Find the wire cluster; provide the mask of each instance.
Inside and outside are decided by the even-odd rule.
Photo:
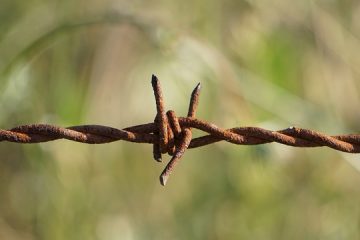
[[[199,101],[199,96],[201,87],[199,83],[192,92],[187,117],[177,117],[174,111],[169,111],[165,112],[164,102],[159,80],[154,74],[151,81],[155,96],[157,112],[154,122],[121,129],[98,125],[89,125],[75,126],[64,128],[46,124],[36,124],[19,126],[8,130],[4,130],[0,129],[0,141],[6,141],[18,143],[37,143],[63,139],[90,144],[99,144],[112,142],[121,140],[138,143],[148,143],[153,144],[153,156],[156,161],[161,162],[163,153],[167,153],[172,157],[161,174],[160,177],[160,183],[165,186],[170,174],[185,152],[189,148],[195,148],[221,141],[226,141],[234,144],[243,145],[255,145],[275,142],[294,147],[320,147],[325,146],[340,151],[351,153],[360,153],[360,134],[330,136],[311,130],[295,127],[291,127],[277,131],[273,131],[256,127],[237,127],[229,129],[222,129],[211,123],[195,118],[195,114]],[[201,130],[208,134],[197,138],[192,138],[192,127]]]

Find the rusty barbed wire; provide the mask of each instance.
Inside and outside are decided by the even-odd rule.
[[[156,161],[161,162],[163,153],[167,153],[172,157],[161,174],[160,177],[160,183],[164,186],[175,166],[188,148],[196,148],[221,141],[226,141],[230,143],[241,145],[256,145],[274,142],[295,147],[321,147],[325,146],[339,151],[351,153],[360,153],[360,134],[356,134],[329,136],[316,131],[295,127],[291,127],[277,131],[273,131],[257,127],[237,127],[224,130],[211,123],[195,118],[195,115],[199,100],[200,88],[200,82],[196,87],[192,93],[187,117],[177,117],[174,111],[169,111],[165,112],[164,102],[159,80],[155,75],[152,75],[152,85],[154,92],[156,102],[157,114],[153,123],[143,124],[121,129],[98,125],[89,125],[75,126],[64,128],[52,125],[44,124],[36,124],[19,126],[8,130],[4,130],[0,129],[0,141],[6,141],[18,143],[38,143],[52,141],[59,139],[65,139],[78,142],[90,144],[99,144],[108,143],[121,140],[138,143],[146,143],[153,144],[153,156]],[[208,134],[197,138],[192,138],[192,128],[198,129]]]

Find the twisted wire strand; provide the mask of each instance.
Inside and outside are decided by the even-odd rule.
[[[243,145],[256,145],[274,142],[295,147],[328,147],[339,151],[351,153],[360,153],[360,134],[330,136],[311,130],[293,127],[277,131],[272,131],[257,127],[240,127],[223,130],[215,125],[198,119],[178,117],[181,126],[199,129],[209,134],[207,135],[192,139],[188,148],[196,148],[221,141],[226,141],[234,144]],[[103,144],[121,140],[138,143],[159,143],[158,138],[153,133],[156,127],[154,123],[147,123],[149,124],[140,125],[123,129],[119,129],[100,125],[88,125],[74,126],[66,128],[45,124],[36,124],[19,126],[8,130],[0,130],[0,141],[5,141],[19,143],[39,143],[63,139],[90,144]]]
[[[121,129],[99,125],[88,125],[74,126],[65,128],[47,124],[36,124],[19,126],[8,130],[4,130],[0,129],[0,141],[5,141],[19,143],[38,143],[52,141],[60,139],[65,139],[82,143],[93,144],[103,144],[121,140],[138,143],[146,143],[153,144],[153,155],[155,160],[161,162],[161,154],[167,152],[172,157],[160,176],[160,184],[165,185],[170,174],[185,152],[187,148],[196,148],[222,141],[226,141],[238,145],[256,145],[270,143],[274,142],[294,147],[328,147],[339,151],[351,153],[360,153],[360,134],[355,134],[331,136],[312,130],[295,127],[291,127],[281,130],[273,131],[257,127],[239,127],[228,129],[223,129],[211,123],[195,118],[195,114],[199,99],[200,88],[200,84],[197,85],[192,94],[187,117],[177,117],[174,111],[165,112],[164,102],[161,91],[160,83],[154,74],[152,77],[152,84],[156,101],[157,111],[157,115],[153,123],[142,124]],[[198,129],[208,134],[201,137],[192,138],[192,129]]]

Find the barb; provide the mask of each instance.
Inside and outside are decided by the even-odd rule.
[[[234,144],[243,145],[256,145],[274,142],[295,147],[328,147],[339,151],[351,153],[360,153],[360,134],[329,136],[322,133],[311,130],[295,127],[291,127],[277,131],[273,131],[256,127],[238,127],[224,130],[211,123],[201,120],[195,118],[195,113],[199,102],[200,84],[198,84],[192,93],[187,117],[177,117],[174,111],[169,111],[165,112],[164,102],[159,80],[153,74],[152,79],[152,84],[156,101],[157,115],[153,123],[143,124],[121,129],[98,125],[89,125],[75,126],[64,128],[46,124],[36,124],[19,126],[8,130],[4,130],[0,129],[0,141],[6,141],[18,143],[39,143],[63,139],[90,144],[99,144],[108,143],[121,140],[138,143],[146,143],[153,144],[153,153],[155,161],[161,161],[161,154],[167,152],[172,157],[160,176],[160,183],[164,186],[167,182],[168,178],[175,166],[180,160],[187,148],[196,148],[222,141],[226,141]],[[192,138],[192,128],[201,130],[208,134],[197,138]]]

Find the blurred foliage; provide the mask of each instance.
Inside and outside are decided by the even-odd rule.
[[[85,1],[2,0],[0,10],[0,121],[2,128],[10,128],[20,124],[44,122],[63,126],[96,123],[120,128],[152,121],[155,114],[150,78],[152,73],[156,73],[162,82],[167,107],[176,110],[178,115],[185,115],[191,89],[199,82],[203,85],[198,117],[213,122],[222,127],[253,125],[277,130],[292,125],[315,129],[331,134],[359,132],[360,78],[360,2],[353,0],[266,1],[262,0],[156,1],[89,0]],[[344,154],[328,149],[296,149],[276,144],[247,147],[220,143],[187,152],[164,189],[157,180],[164,165],[152,161],[151,146],[119,142],[102,145],[85,145],[64,140],[32,145],[0,143],[0,239],[97,239],[102,240],[127,239],[360,239],[360,189],[356,187],[360,180],[360,166],[357,155]]]

